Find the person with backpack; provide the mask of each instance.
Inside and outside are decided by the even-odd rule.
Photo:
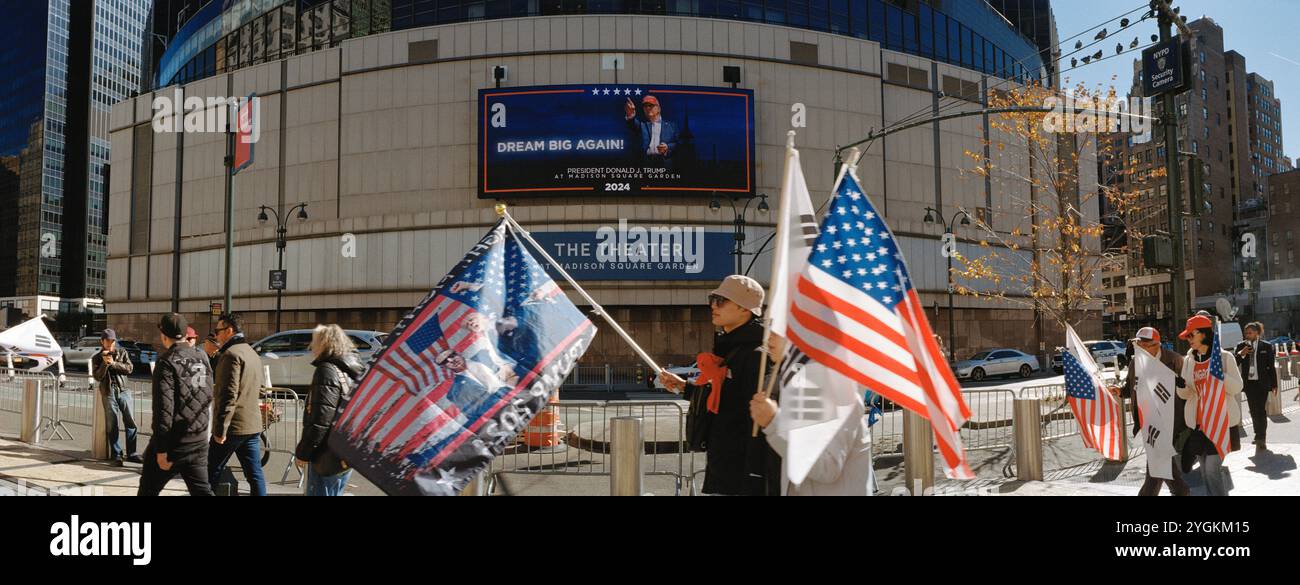
[[[356,355],[354,343],[338,325],[321,325],[314,329],[310,346],[315,369],[306,405],[300,441],[295,449],[295,462],[300,470],[306,469],[306,496],[335,496],[342,495],[352,472],[348,465],[328,447],[329,434],[360,379],[364,369]]]

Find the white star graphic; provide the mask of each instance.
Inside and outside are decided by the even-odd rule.
[[[864,268],[859,268],[857,272],[861,276],[865,276],[868,274],[868,270]]]
[[[842,255],[837,258],[837,262],[840,264],[843,264],[847,262],[847,257],[846,257]]]
[[[887,286],[885,282],[877,282],[876,284],[876,288],[882,290],[886,289],[888,287]]]
[[[893,298],[889,296],[885,296],[884,298],[883,296],[883,301],[886,303],[892,303]]]
[[[836,209],[837,214],[842,216],[846,214],[848,212],[843,208],[841,207]]]
[[[885,247],[881,247],[877,249],[877,253],[880,255],[887,255],[889,250]]]
[[[824,268],[830,268],[833,264],[834,263],[830,260],[823,260],[822,264]]]
[[[858,243],[856,239],[850,238],[847,242],[848,246],[852,248],[852,247],[856,247]]]
[[[873,212],[867,212],[864,217],[868,220],[874,220],[876,216]]]
[[[610,91],[610,90],[606,88],[606,89],[603,90],[603,94],[605,95],[609,95]]]
[[[592,93],[592,95],[600,95],[600,90],[597,88],[593,88]]]
[[[638,87],[635,91],[635,95],[640,96],[642,92],[643,91],[639,88]]]
[[[827,231],[828,233],[833,235],[837,233],[838,229],[833,225],[831,225],[827,227]]]
[[[861,262],[862,256],[859,254],[852,254],[851,258],[855,263],[860,262]]]
[[[867,253],[866,257],[868,261],[874,261],[877,259],[877,255],[874,253]]]
[[[838,250],[842,248],[843,244],[837,240],[832,243],[832,248]]]
[[[847,279],[847,278],[851,278],[853,273],[851,270],[846,270],[842,272],[842,276]]]
[[[848,194],[851,199],[855,201],[859,200],[861,197],[861,193],[860,193],[856,191],[849,191]]]
[[[816,248],[818,252],[825,252],[827,248],[825,244],[817,244]]]

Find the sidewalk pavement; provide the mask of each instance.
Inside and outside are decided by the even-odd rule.
[[[50,495],[88,495],[135,496],[139,485],[141,465],[128,463],[121,467],[115,467],[102,460],[91,459],[88,452],[59,449],[20,442],[14,436],[0,437],[0,495],[8,495],[11,491],[16,495],[36,491]],[[301,490],[293,483],[282,485],[268,481],[267,487],[268,495],[301,495]],[[167,484],[161,495],[188,495],[184,481],[178,477]],[[241,493],[246,493],[246,484],[241,482]],[[238,478],[240,473],[236,468],[235,473]]]

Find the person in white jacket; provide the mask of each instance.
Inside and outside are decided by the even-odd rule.
[[[868,496],[873,494],[874,488],[873,466],[869,428],[865,414],[848,417],[814,464],[801,484],[795,485],[785,477],[784,464],[782,470],[781,495],[800,496]],[[780,423],[777,414],[779,407],[778,403],[760,393],[754,395],[750,404],[751,417],[761,426],[769,446],[785,460],[787,443],[780,435]],[[781,355],[783,340],[773,334],[769,342],[769,356]]]
[[[1214,445],[1196,422],[1201,398],[1208,376],[1210,353],[1214,336],[1214,325],[1210,318],[1198,314],[1188,320],[1185,329],[1179,337],[1189,341],[1191,348],[1184,359],[1181,376],[1191,382],[1177,389],[1178,396],[1186,400],[1184,418],[1192,434],[1183,447],[1184,456],[1194,456],[1200,464],[1208,494],[1214,496],[1228,496],[1222,468],[1223,459]],[[1230,452],[1240,449],[1241,409],[1238,396],[1243,388],[1242,375],[1231,352],[1220,349],[1222,361],[1229,422]]]

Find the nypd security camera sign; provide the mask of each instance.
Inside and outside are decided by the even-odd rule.
[[[1178,93],[1187,89],[1187,85],[1190,75],[1188,70],[1189,62],[1186,55],[1187,47],[1178,39],[1172,39],[1157,44],[1143,51],[1143,88],[1145,97],[1154,97],[1170,93]]]

